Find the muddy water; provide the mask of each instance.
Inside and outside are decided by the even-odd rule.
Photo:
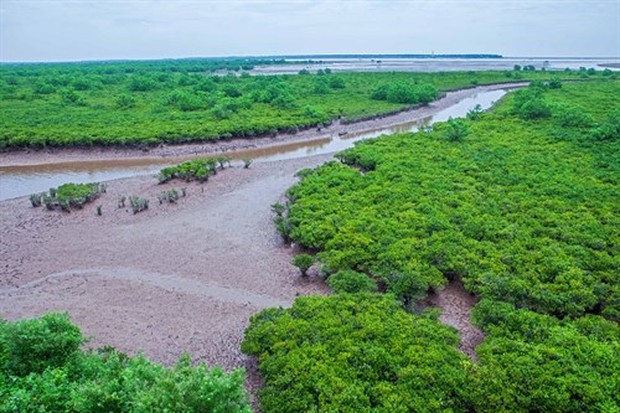
[[[196,156],[173,158],[138,158],[96,161],[72,162],[41,165],[7,166],[0,167],[0,201],[45,191],[67,182],[81,183],[106,181],[140,175],[155,174],[164,166],[195,157]],[[483,91],[461,100],[455,104],[431,116],[418,121],[408,122],[389,127],[342,135],[335,133],[302,142],[289,143],[276,146],[240,151],[228,154],[234,159],[252,158],[256,162],[292,159],[315,155],[333,153],[351,147],[355,142],[365,139],[371,139],[386,134],[414,131],[421,127],[440,121],[444,121],[451,117],[461,117],[477,105],[487,109],[507,92],[506,88],[497,90]]]

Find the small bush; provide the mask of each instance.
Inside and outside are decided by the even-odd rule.
[[[50,188],[49,193],[35,194],[31,195],[30,200],[33,206],[39,206],[42,202],[48,210],[53,210],[59,208],[64,211],[68,212],[73,208],[82,208],[84,205],[93,201],[106,191],[106,187],[104,184],[94,183],[82,184],[68,183],[62,185],[57,188]]]
[[[620,139],[620,112],[614,112],[608,115],[607,120],[599,124],[592,132],[592,138],[598,141],[609,141],[616,140]]]
[[[134,97],[128,94],[120,94],[115,100],[115,104],[117,108],[122,109],[129,109],[135,107],[136,101]]]
[[[278,216],[283,216],[286,210],[286,206],[283,204],[278,202],[271,205],[271,210]]]
[[[292,262],[293,265],[299,268],[302,276],[306,276],[308,269],[312,266],[314,262],[314,258],[308,254],[303,253],[295,256]]]
[[[37,194],[34,194],[30,195],[29,199],[33,207],[38,207],[42,205],[42,201],[45,194],[46,193],[41,193]]]
[[[469,134],[469,129],[466,121],[462,119],[454,119],[450,118],[447,122],[447,127],[445,133],[446,138],[450,141],[459,141]]]
[[[146,199],[135,196],[134,197],[133,195],[129,197],[130,205],[134,214],[138,214],[137,213],[142,211],[148,209],[149,201]]]
[[[483,112],[482,108],[480,104],[478,104],[473,108],[471,109],[467,112],[466,117],[467,119],[472,121],[479,120]]]
[[[364,274],[351,270],[341,270],[332,275],[327,279],[327,283],[332,289],[333,293],[349,293],[372,292],[377,292],[377,287],[376,282]]]
[[[158,198],[160,204],[163,204],[163,202],[174,203],[179,199],[179,194],[177,190],[173,188],[165,191],[161,192]]]
[[[200,158],[189,161],[183,162],[174,166],[163,168],[160,172],[158,176],[159,183],[162,184],[174,179],[181,179],[187,182],[194,180],[201,182],[201,183],[207,181],[209,176],[217,174],[217,168],[218,162],[223,169],[225,164],[230,161],[228,157],[220,157],[218,158]]]
[[[561,126],[566,127],[570,127],[579,128],[588,127],[592,125],[593,121],[592,117],[587,114],[582,108],[575,106],[563,106],[554,108],[554,112],[553,116],[558,122]]]
[[[519,115],[522,119],[527,120],[549,118],[552,114],[550,106],[541,98],[533,99],[527,102],[521,107],[519,111]]]

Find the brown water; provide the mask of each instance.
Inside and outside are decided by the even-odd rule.
[[[137,158],[96,161],[87,161],[59,163],[39,165],[7,166],[0,166],[0,201],[45,191],[67,182],[83,183],[90,182],[99,182],[141,175],[156,174],[163,166],[173,164],[183,160],[195,158],[196,156],[171,158]],[[394,126],[356,133],[351,133],[341,136],[335,133],[307,141],[283,144],[276,146],[233,152],[229,154],[235,160],[250,158],[257,162],[291,159],[338,152],[354,145],[357,141],[374,138],[387,134],[415,131],[424,126],[453,117],[461,117],[477,105],[487,109],[508,91],[504,89],[498,90],[482,91],[461,100],[455,104],[425,119],[402,123]],[[240,165],[242,161],[236,161]]]

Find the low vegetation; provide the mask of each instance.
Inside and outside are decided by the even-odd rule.
[[[131,195],[133,196],[129,196],[129,200],[131,208],[133,213],[136,214],[145,210],[148,209],[149,205],[149,200],[135,195]]]
[[[203,142],[235,137],[246,138],[272,135],[279,132],[294,133],[301,129],[327,124],[336,119],[350,120],[397,111],[412,105],[426,103],[436,98],[441,91],[481,84],[526,80],[613,78],[601,72],[554,72],[532,71],[423,73],[333,73],[326,71],[305,75],[268,76],[230,75],[214,74],[215,70],[253,66],[257,62],[192,60],[184,61],[91,63],[87,64],[8,64],[0,66],[0,149],[56,147],[124,146],[129,145],[147,146],[162,143]]]
[[[314,263],[314,258],[310,255],[305,253],[301,253],[296,255],[292,261],[292,264],[297,267],[300,271],[302,276],[306,276],[307,272]]]
[[[174,179],[180,179],[189,182],[195,180],[201,183],[206,182],[210,176],[215,175],[218,169],[222,170],[230,166],[231,159],[227,156],[222,156],[218,157],[199,158],[192,160],[183,162],[176,165],[164,168],[161,170],[158,176],[159,183],[165,183]]]
[[[365,412],[467,411],[467,370],[462,366],[471,366],[467,358],[456,350],[459,340],[455,331],[433,319],[406,313],[392,297],[369,294],[358,295],[340,294],[329,297],[310,296],[298,298],[291,309],[268,309],[252,317],[242,348],[243,352],[258,356],[260,371],[265,380],[265,386],[260,392],[261,405],[264,412],[308,412],[312,411]]]
[[[472,113],[467,120],[452,120],[420,133],[386,136],[362,143],[338,155],[341,162],[330,162],[314,170],[300,170],[301,181],[287,192],[288,203],[273,205],[277,227],[292,240],[315,252],[335,296],[298,298],[291,309],[267,309],[252,318],[242,350],[257,357],[266,384],[260,395],[263,411],[484,412],[510,411],[615,412],[620,404],[620,280],[618,185],[620,174],[620,83],[608,82],[550,85],[535,82],[531,87],[511,95],[490,113]],[[484,342],[476,348],[476,363],[457,351],[458,337],[452,329],[435,321],[436,312],[411,315],[416,299],[458,277],[480,300],[473,312],[473,321],[485,334]],[[371,294],[375,289],[392,294]]]
[[[615,412],[620,402],[620,393],[616,390],[620,379],[620,329],[616,323],[591,315],[568,321],[522,309],[517,311],[511,304],[483,301],[476,307],[474,318],[487,334],[484,343],[477,348],[478,362],[474,363],[456,349],[459,339],[456,331],[436,320],[430,311],[426,316],[407,313],[392,296],[362,293],[298,298],[291,309],[267,309],[252,318],[242,346],[243,351],[258,357],[260,370],[266,385],[259,393],[262,407],[265,413],[300,411],[375,412],[496,412],[500,411],[521,412],[533,411],[578,412],[586,411]]]
[[[171,187],[170,189],[163,191],[158,195],[158,199],[160,204],[167,203],[176,203],[181,196],[183,197],[186,196],[186,188],[182,188],[180,194],[177,189]]]
[[[96,351],[84,351],[80,349],[86,341],[78,328],[70,322],[67,315],[52,313],[37,319],[20,321],[13,323],[0,320],[0,412],[146,412],[161,411],[194,412],[250,412],[248,399],[243,386],[245,374],[240,369],[227,374],[217,367],[209,369],[203,364],[193,366],[188,355],[183,356],[174,367],[168,368],[150,361],[142,356],[130,357],[108,346]]]
[[[482,297],[511,302],[537,311],[559,316],[575,316],[594,312],[616,320],[620,317],[620,287],[616,275],[620,270],[617,246],[620,242],[620,227],[617,197],[619,140],[616,132],[620,87],[618,83],[573,83],[551,91],[536,84],[507,98],[500,107],[476,121],[458,120],[436,125],[430,133],[395,135],[365,142],[338,155],[341,163],[331,162],[304,176],[299,184],[288,191],[288,212],[280,219],[279,228],[300,245],[319,252],[317,256],[328,273],[348,269],[367,274],[386,290],[409,302],[425,295],[430,288],[441,288],[447,279],[462,278],[469,289]],[[564,126],[563,113],[567,107],[575,107],[592,121],[591,125]],[[527,105],[533,101],[550,108],[550,116],[531,116]]]
[[[49,210],[59,209],[68,212],[72,209],[81,208],[86,204],[93,201],[106,191],[106,185],[97,183],[78,184],[72,183],[67,183],[55,188],[51,188],[49,192],[36,194],[31,195],[29,199],[33,207],[37,207],[44,205]]]
[[[557,318],[522,309],[516,309],[512,304],[483,300],[474,310],[474,320],[486,334],[485,340],[476,350],[479,358],[470,385],[470,395],[476,402],[476,411],[483,412],[513,411],[578,412],[615,412],[620,405],[620,393],[618,389],[620,381],[620,329],[617,323],[606,320],[599,316],[589,315],[571,320]]]

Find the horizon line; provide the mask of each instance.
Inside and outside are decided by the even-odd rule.
[[[145,62],[185,60],[298,60],[326,59],[377,58],[431,59],[452,58],[479,59],[575,59],[579,60],[594,59],[620,59],[620,56],[506,56],[494,53],[329,53],[325,54],[291,54],[243,55],[207,56],[168,57],[148,58],[113,58],[69,60],[34,60],[30,61],[18,60],[14,60],[10,61],[0,60],[0,65],[19,64],[54,64],[87,63],[132,62]]]

